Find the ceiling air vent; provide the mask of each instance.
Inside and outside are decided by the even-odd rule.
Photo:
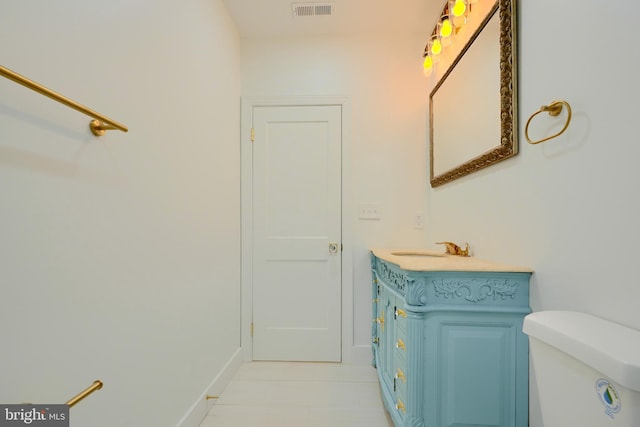
[[[333,12],[333,5],[330,3],[293,3],[292,5],[294,17],[319,16],[331,16]]]

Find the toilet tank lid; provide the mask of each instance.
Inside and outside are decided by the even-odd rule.
[[[523,330],[527,335],[558,349],[579,360],[625,387],[632,390],[640,391],[640,331],[603,319],[584,313],[568,311],[542,311],[532,313],[524,318]]]

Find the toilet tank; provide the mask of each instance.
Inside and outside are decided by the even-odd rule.
[[[583,313],[567,311],[543,311],[530,314],[524,318],[523,331],[530,337],[531,383],[536,385],[541,414],[544,427],[578,426],[583,427],[640,427],[640,331]]]

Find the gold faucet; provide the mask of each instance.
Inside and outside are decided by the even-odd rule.
[[[446,246],[446,253],[452,255],[456,255],[460,256],[469,257],[469,252],[470,248],[468,243],[466,243],[466,247],[467,248],[463,249],[461,247],[454,243],[450,242],[436,242],[436,244],[442,244]]]

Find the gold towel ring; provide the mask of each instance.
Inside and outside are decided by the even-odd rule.
[[[568,127],[570,123],[572,116],[572,111],[570,106],[568,102],[561,100],[557,101],[553,101],[551,104],[543,106],[529,118],[526,124],[525,129],[525,136],[527,140],[530,144],[536,144],[547,141],[561,135]],[[557,133],[553,135],[543,139],[536,141],[531,140],[528,134],[528,128],[531,121],[535,116],[543,112],[548,112],[550,116],[557,116],[562,112],[563,104],[567,109],[568,114],[566,122],[563,128]]]

